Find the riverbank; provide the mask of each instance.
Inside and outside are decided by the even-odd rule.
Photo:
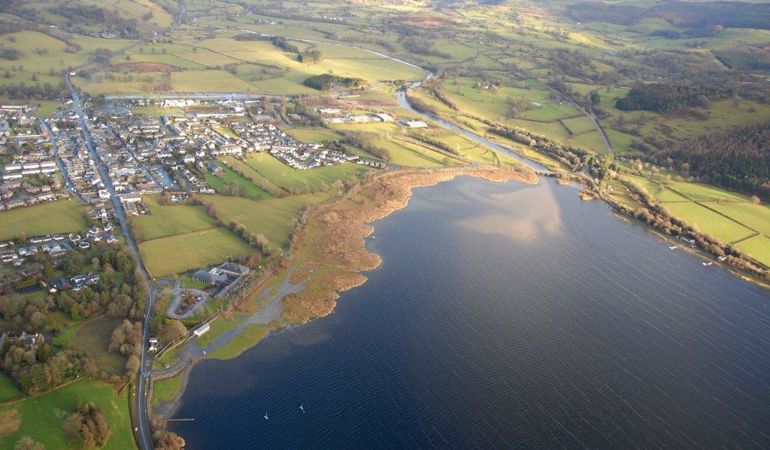
[[[314,318],[326,316],[333,311],[340,294],[364,283],[367,277],[360,272],[376,269],[381,261],[379,256],[366,250],[365,241],[373,231],[373,223],[406,206],[415,188],[431,186],[462,176],[476,177],[497,182],[514,181],[535,184],[539,178],[529,169],[471,168],[449,169],[425,171],[403,171],[384,174],[369,181],[345,197],[332,203],[320,206],[311,212],[292,246],[292,283],[302,282],[306,286],[302,291],[285,296],[281,301],[284,307],[283,317],[289,323],[304,323]]]

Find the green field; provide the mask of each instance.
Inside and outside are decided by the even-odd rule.
[[[244,351],[253,346],[268,334],[269,328],[263,325],[251,325],[244,328],[244,330],[227,343],[209,353],[208,358],[224,360],[232,359],[240,355]]]
[[[55,346],[64,348],[69,346],[79,331],[82,322],[81,322],[69,327],[65,329],[58,335],[53,338],[52,342]]]
[[[770,237],[763,235],[759,235],[743,241],[735,245],[740,251],[744,252],[761,263],[770,268]]]
[[[347,163],[330,166],[326,166],[305,170],[295,169],[286,165],[268,153],[259,153],[244,161],[247,165],[276,185],[281,187],[290,192],[311,192],[319,190],[325,185],[329,186],[336,180],[345,180],[367,171],[366,167],[359,165]]]
[[[83,207],[74,199],[66,199],[49,202],[27,207],[18,208],[7,211],[0,212],[0,240],[4,240],[19,237],[23,235],[30,236],[43,235],[53,233],[61,233],[78,232],[86,228],[86,224]]]
[[[590,119],[584,116],[575,117],[567,119],[563,119],[562,122],[572,133],[572,134],[576,135],[592,131],[596,131],[595,125],[593,123]]]
[[[14,402],[0,405],[0,414],[7,418],[9,415],[19,421],[17,428],[6,421],[8,428],[16,428],[16,430],[0,435],[0,448],[11,449],[22,436],[29,436],[49,449],[66,449],[75,448],[68,440],[63,431],[63,423],[66,417],[77,409],[79,402],[92,401],[105,413],[111,434],[103,449],[123,450],[136,447],[132,432],[128,408],[127,388],[117,395],[112,385],[90,380],[81,380],[44,394]]]
[[[224,165],[220,165],[222,172],[220,175],[206,174],[206,182],[218,193],[225,194],[229,194],[230,186],[234,186],[238,190],[238,194],[250,198],[257,200],[271,197],[271,194],[250,180],[240,175]]]
[[[134,236],[140,241],[149,240],[213,228],[217,226],[214,220],[206,214],[205,210],[202,206],[182,205],[162,205],[158,203],[159,196],[155,195],[143,196],[143,202],[150,211],[150,215],[132,216],[128,219],[134,229],[139,232],[139,236]]]
[[[0,374],[0,403],[15,399],[24,395],[21,391],[18,390],[18,389],[9,378],[2,374]]]
[[[281,187],[275,184],[248,165],[241,160],[231,156],[225,156],[220,161],[243,176],[266,192],[274,196],[278,196],[286,194],[286,191]]]
[[[298,127],[286,127],[281,129],[288,135],[301,142],[311,144],[315,143],[332,142],[342,139],[342,136],[334,131],[326,128]]]
[[[750,203],[721,203],[711,202],[706,204],[711,208],[720,212],[755,230],[760,233],[770,236],[770,208],[766,205],[761,205]]]
[[[770,208],[765,204],[757,204],[745,195],[704,184],[666,179],[666,175],[644,174],[647,176],[623,175],[624,179],[643,189],[654,199],[660,202],[667,211],[675,217],[705,233],[727,244],[734,243],[737,248],[763,264],[770,265]]]
[[[341,76],[361,78],[371,82],[402,79],[415,80],[421,78],[422,72],[406,65],[360,50],[320,44],[315,46],[325,54],[323,60],[314,64],[299,63],[295,54],[285,52],[266,41],[239,41],[231,38],[228,32],[201,40],[192,40],[187,36],[179,36],[173,44],[140,45],[128,51],[129,58],[112,58],[113,67],[106,69],[87,80],[77,79],[78,83],[91,93],[139,93],[154,92],[161,83],[165,70],[170,70],[170,89],[175,92],[245,92],[290,95],[312,94],[316,91],[303,85],[304,80],[313,75],[331,73]],[[232,65],[233,71],[221,70],[224,65]],[[297,42],[301,48],[307,45]]]
[[[282,247],[287,241],[290,230],[290,222],[299,216],[303,208],[324,201],[330,196],[326,193],[319,193],[315,194],[308,194],[258,201],[243,198],[212,195],[200,195],[201,202],[215,206],[226,222],[234,221],[244,226],[253,233],[262,234],[268,239],[274,249]]]
[[[681,203],[673,202],[669,202],[664,204],[667,210],[673,215],[688,224],[695,227],[702,232],[714,237],[726,243],[733,242],[747,237],[753,234],[752,230],[734,221],[693,202],[687,202]]]
[[[713,186],[698,183],[678,182],[673,182],[668,185],[669,189],[674,191],[692,200],[701,201],[724,201],[749,202],[748,197]]]
[[[173,400],[178,394],[182,386],[183,376],[181,374],[176,376],[152,382],[152,405],[156,406],[161,403]]]
[[[140,244],[139,248],[146,267],[152,277],[162,277],[209,266],[229,259],[251,254],[257,251],[224,227],[215,228],[146,241]],[[231,200],[230,196],[224,198]]]
[[[89,352],[94,358],[100,371],[103,371],[108,376],[125,374],[125,366],[126,358],[114,352],[110,352],[108,348],[111,336],[114,330],[120,323],[121,319],[112,319],[105,317],[99,317],[94,319],[84,322],[79,326],[73,338],[69,341],[69,345],[77,349]]]

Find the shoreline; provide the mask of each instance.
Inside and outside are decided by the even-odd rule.
[[[534,184],[540,180],[535,173],[526,169],[487,168],[460,168],[429,170],[412,170],[392,172],[375,177],[344,197],[328,204],[324,204],[312,210],[291,248],[291,258],[290,265],[294,268],[295,282],[301,280],[305,283],[305,290],[285,296],[281,301],[284,308],[283,316],[289,324],[303,324],[313,319],[331,314],[341,293],[362,285],[368,278],[360,272],[376,269],[381,263],[381,257],[367,250],[365,245],[366,239],[374,230],[373,223],[407,206],[415,188],[428,187],[452,180],[459,176],[469,176],[497,182],[517,181]]]
[[[275,272],[255,293],[254,302],[270,288],[269,281],[276,280],[296,286],[303,285],[299,292],[284,295],[279,291],[270,296],[270,303],[277,301],[282,307],[283,324],[269,330],[263,337],[244,348],[234,358],[258,344],[265,337],[332,314],[342,293],[364,284],[368,279],[362,272],[373,270],[380,266],[382,260],[379,255],[366,249],[366,241],[374,230],[374,223],[407,206],[416,188],[429,187],[463,176],[474,177],[496,182],[517,181],[535,185],[541,180],[534,171],[521,167],[506,169],[490,167],[461,167],[444,169],[408,169],[383,173],[368,179],[342,197],[314,207],[307,212],[306,220],[299,226],[287,252],[285,268]],[[211,358],[204,356],[192,360],[173,376],[183,376],[176,397],[161,405],[165,411],[159,418],[166,420],[178,410],[192,370],[197,363]],[[769,287],[725,265],[719,265],[741,279],[766,288]],[[610,202],[604,201],[616,218],[629,222],[633,218],[621,213]],[[665,243],[676,242],[649,225],[643,226]],[[684,247],[685,251],[705,259],[711,257],[700,250]],[[245,322],[237,327],[248,326]]]
[[[364,284],[368,278],[360,272],[376,269],[381,263],[380,256],[366,250],[366,240],[374,230],[373,223],[407,206],[415,188],[428,187],[452,180],[460,176],[469,176],[496,182],[517,181],[532,184],[540,182],[538,176],[527,168],[518,166],[514,168],[478,167],[466,167],[442,169],[408,169],[383,173],[368,179],[341,198],[317,206],[308,211],[306,220],[301,224],[290,244],[284,268],[271,275],[256,291],[252,301],[257,301],[270,286],[270,280],[282,280],[295,286],[302,285],[302,290],[284,295],[279,291],[272,295],[281,297],[278,301],[283,309],[281,313],[284,323],[279,327],[271,329],[263,338],[243,349],[238,356],[271,334],[332,314],[341,293]],[[173,375],[157,378],[156,381],[181,376],[180,388],[175,397],[154,407],[159,409],[158,419],[166,420],[173,416],[180,405],[191,372],[195,365],[210,357],[201,356],[192,358]],[[248,316],[236,328],[248,326]],[[275,299],[271,295],[270,304]]]

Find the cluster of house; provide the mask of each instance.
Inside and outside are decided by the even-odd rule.
[[[13,265],[18,267],[28,258],[33,257],[41,252],[54,256],[62,255],[76,248],[87,249],[98,243],[114,244],[120,240],[112,233],[113,228],[109,221],[103,228],[93,227],[81,233],[71,233],[67,236],[60,234],[52,234],[27,238],[23,243],[12,240],[0,242],[0,262]]]
[[[67,291],[71,290],[74,291],[79,291],[86,287],[97,285],[101,279],[97,273],[90,272],[85,274],[80,274],[69,278],[62,276],[50,281],[47,285],[48,291],[52,293]]]
[[[107,166],[114,191],[119,198],[127,213],[140,214],[143,210],[140,205],[142,194],[162,193],[162,188],[155,179],[148,166],[138,156],[136,147],[127,142],[121,129],[110,120],[98,118],[94,124],[90,126],[91,135],[100,159]],[[151,136],[159,132],[159,127],[140,126],[137,132],[143,135],[148,132]],[[102,190],[99,197],[107,199],[111,195],[107,190]]]
[[[0,185],[0,210],[16,208],[54,200],[67,194],[59,192],[62,186],[58,174],[59,169],[52,155],[47,128],[39,122],[34,114],[34,106],[24,105],[0,105],[0,154],[7,156],[10,162],[0,168],[0,177],[3,181]]]
[[[0,333],[0,349],[4,346],[6,342],[15,344],[19,344],[30,350],[35,351],[37,347],[45,342],[45,338],[43,334],[39,333],[28,333],[22,330],[22,334],[18,336],[9,332]]]
[[[39,128],[37,118],[35,114],[36,105],[11,105],[5,104],[0,106],[0,137],[4,138],[0,142],[4,144],[11,142],[23,143],[24,142],[34,142],[47,139],[45,131]]]
[[[101,155],[110,168],[113,181],[119,180],[115,187],[129,188],[131,177],[139,178],[141,182],[134,181],[132,190],[119,194],[128,213],[142,213],[140,205],[141,195],[158,188],[171,191],[215,192],[205,181],[205,171],[217,174],[221,171],[216,159],[226,156],[240,157],[251,152],[268,151],[291,167],[305,169],[351,161],[362,163],[357,157],[326,148],[321,144],[305,144],[289,136],[275,125],[273,116],[262,110],[264,100],[210,100],[170,97],[161,99],[147,99],[135,100],[134,106],[154,106],[183,109],[186,114],[157,118],[130,114],[101,116],[105,123],[96,128],[110,130],[128,152],[119,158],[118,143],[111,143],[108,136],[103,136],[97,145]],[[147,177],[156,184],[147,184]]]
[[[60,234],[49,235],[32,237],[28,238],[24,244],[18,243],[14,241],[6,241],[0,242],[0,261],[3,263],[11,263],[17,266],[21,265],[25,258],[33,256],[40,252],[51,254],[53,256],[59,255],[71,250],[71,246],[67,241],[65,236]]]
[[[81,199],[94,203],[100,202],[99,192],[104,190],[104,184],[93,160],[83,140],[81,126],[77,116],[72,112],[62,113],[58,121],[50,121],[49,126],[56,145],[56,154],[63,168],[62,173],[69,188],[77,193]]]
[[[347,162],[355,162],[360,158],[355,155],[351,155],[344,152],[324,148],[323,144],[300,144],[296,145],[274,146],[269,150],[271,154],[291,167],[297,169],[310,169],[327,165],[332,165]]]

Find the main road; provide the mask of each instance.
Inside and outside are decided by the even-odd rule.
[[[135,428],[137,441],[141,449],[148,450],[153,449],[153,444],[149,421],[149,412],[147,407],[149,382],[151,375],[150,360],[147,347],[150,317],[155,294],[150,278],[143,262],[136,243],[130,233],[127,219],[124,208],[112,182],[109,169],[102,160],[94,144],[89,128],[89,122],[78,93],[70,81],[69,74],[64,74],[64,81],[70,93],[73,103],[73,107],[79,119],[85,144],[95,163],[105,188],[109,194],[114,208],[114,212],[122,230],[125,240],[140,274],[148,290],[143,321],[141,362],[137,377],[135,393],[136,406],[134,412],[136,416]]]

